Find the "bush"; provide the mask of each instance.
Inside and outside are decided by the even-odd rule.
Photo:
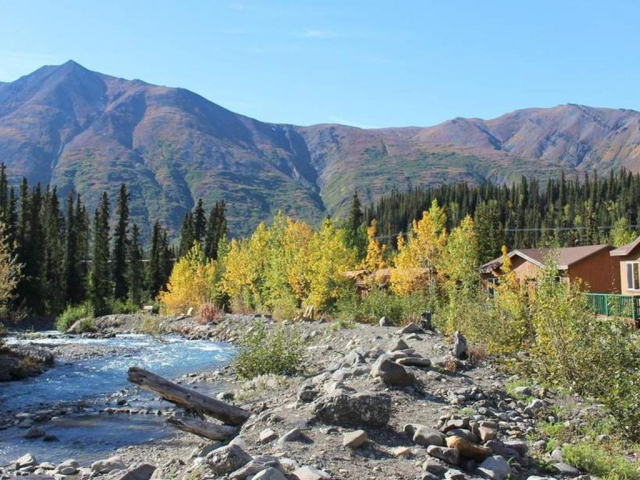
[[[137,330],[140,334],[141,333],[147,334],[153,336],[157,336],[162,334],[167,333],[168,329],[165,324],[163,318],[158,316],[152,315],[144,315]]]
[[[138,313],[141,309],[140,305],[135,304],[129,300],[125,301],[119,300],[112,300],[109,305],[109,310],[111,314],[131,314]]]
[[[584,442],[576,445],[566,445],[563,449],[563,457],[566,462],[590,474],[599,476],[604,480],[635,480],[640,479],[640,472],[637,466],[623,456],[608,452],[600,445]]]
[[[419,319],[422,313],[434,308],[434,301],[421,292],[415,292],[403,297],[398,296],[379,287],[373,287],[366,296],[362,296],[353,288],[344,289],[336,304],[337,315],[338,319],[366,323],[374,323],[384,316],[394,324],[398,325]]]
[[[88,302],[82,304],[73,306],[69,305],[61,315],[57,317],[55,324],[56,329],[64,333],[76,322],[81,319],[90,319],[94,318],[94,313],[92,305]]]
[[[201,306],[199,311],[200,323],[206,324],[207,323],[213,323],[219,321],[222,316],[224,315],[224,311],[222,309],[211,303],[208,303]]]
[[[263,322],[257,321],[254,325],[243,337],[241,341],[241,349],[234,362],[234,369],[241,378],[250,379],[260,375],[272,374],[281,375],[294,375],[302,371],[302,341],[297,331],[293,328],[280,325],[270,332]]]

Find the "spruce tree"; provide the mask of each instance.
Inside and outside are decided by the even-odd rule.
[[[215,202],[215,206],[211,209],[207,224],[204,246],[204,252],[207,257],[216,260],[218,257],[218,246],[221,240],[227,236],[227,226],[225,209],[226,209],[225,201]]]
[[[64,262],[64,281],[66,290],[65,295],[65,301],[69,304],[76,304],[81,303],[84,299],[84,289],[83,278],[81,272],[81,265],[78,236],[78,230],[77,219],[74,208],[75,204],[74,192],[72,190],[67,197],[66,204],[66,225],[64,245],[65,247]]]
[[[199,199],[195,208],[192,215],[193,223],[193,233],[194,241],[197,241],[202,244],[206,233],[207,220],[205,214],[203,203],[202,199]]]
[[[127,282],[127,266],[126,262],[127,258],[128,240],[129,204],[129,195],[125,184],[121,184],[117,202],[116,213],[118,218],[116,227],[114,233],[114,241],[111,259],[111,269],[114,288],[113,296],[115,300],[124,300],[128,297],[129,290]]]
[[[191,248],[196,240],[194,220],[192,212],[188,212],[185,216],[183,220],[180,237],[179,256],[181,257],[185,255]]]
[[[142,294],[144,290],[143,254],[140,242],[140,234],[137,224],[134,223],[131,230],[131,237],[128,248],[128,273],[129,299],[133,304],[137,306],[141,304],[142,300]]]
[[[100,204],[95,213],[93,229],[93,250],[91,274],[91,298],[95,315],[107,314],[109,301],[111,297],[109,257],[109,226],[110,208],[108,195],[105,191],[101,198]]]
[[[44,256],[42,278],[45,303],[45,314],[55,316],[62,312],[66,304],[65,266],[64,262],[65,252],[65,219],[61,212],[56,186],[51,191],[47,186],[42,213]]]

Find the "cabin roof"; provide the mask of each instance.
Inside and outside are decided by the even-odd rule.
[[[626,256],[630,254],[640,243],[640,235],[637,239],[630,243],[615,249],[610,252],[610,256]]]
[[[540,267],[544,266],[545,259],[551,254],[555,254],[558,270],[566,270],[571,266],[591,256],[592,255],[605,249],[612,249],[611,245],[602,244],[600,245],[593,245],[574,247],[568,247],[553,249],[548,248],[534,249],[517,249],[508,253],[509,258],[513,258],[514,256],[518,256]],[[499,268],[502,264],[502,257],[499,257],[479,267],[483,273],[488,273]]]

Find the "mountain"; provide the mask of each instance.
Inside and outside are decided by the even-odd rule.
[[[152,85],[139,80],[126,80],[90,71],[72,61],[59,66],[46,66],[13,82],[0,83],[0,160],[6,164],[13,181],[25,176],[32,182],[54,183],[63,194],[73,188],[80,192],[90,208],[96,207],[101,191],[106,190],[115,198],[120,182],[128,183],[132,198],[132,218],[146,230],[156,217],[176,233],[184,215],[200,197],[208,207],[221,198],[229,205],[230,226],[234,233],[245,233],[279,210],[315,223],[328,214],[343,215],[356,188],[367,203],[394,189],[403,190],[419,185],[465,180],[477,184],[488,180],[507,182],[526,174],[545,178],[563,171],[569,174],[596,169],[600,172],[621,166],[637,172],[640,168],[640,112],[566,105],[551,108],[519,110],[491,120],[457,118],[432,127],[365,129],[336,125],[293,126],[261,122],[225,109],[188,90]]]

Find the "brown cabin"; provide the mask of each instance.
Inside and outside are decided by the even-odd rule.
[[[593,245],[589,246],[570,247],[554,249],[521,249],[510,251],[508,255],[512,262],[512,268],[519,281],[524,282],[535,281],[549,254],[555,254],[559,276],[558,280],[570,284],[578,280],[582,280],[589,291],[597,293],[620,293],[620,269],[617,259],[612,258],[610,254],[614,247],[608,245]],[[481,266],[481,272],[484,285],[488,288],[494,282],[502,264],[502,256]],[[637,256],[640,256],[640,248]]]
[[[635,241],[621,247],[615,249],[610,252],[611,257],[619,264],[619,279],[621,287],[621,293],[624,295],[640,295],[640,236]]]

